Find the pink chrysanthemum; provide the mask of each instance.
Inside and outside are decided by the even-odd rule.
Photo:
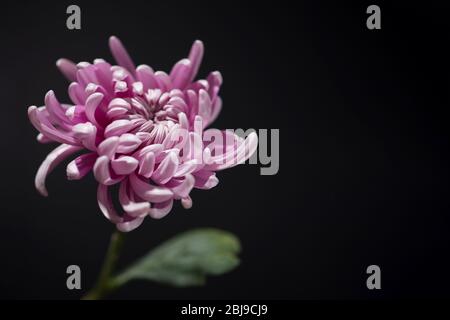
[[[138,227],[147,215],[158,220],[169,213],[175,200],[180,200],[184,208],[192,207],[190,192],[193,188],[211,189],[219,182],[214,172],[242,163],[251,156],[257,147],[257,137],[254,132],[244,139],[231,132],[205,128],[215,119],[220,111],[222,103],[218,93],[223,79],[218,71],[213,72],[204,80],[194,81],[203,55],[203,45],[201,41],[194,42],[188,57],[175,64],[169,75],[161,71],[154,72],[148,65],[135,66],[119,39],[111,37],[109,43],[111,51],[118,65],[112,65],[98,58],[93,64],[82,62],[76,65],[67,59],[57,60],[57,66],[71,82],[68,92],[73,104],[60,104],[51,90],[45,95],[45,107],[30,106],[28,110],[29,119],[39,132],[38,141],[43,143],[56,142],[62,143],[47,156],[37,172],[35,184],[40,193],[46,196],[45,180],[48,173],[58,164],[72,154],[85,151],[66,166],[68,179],[80,179],[92,170],[98,183],[97,197],[99,206],[104,215],[122,231],[129,231]],[[124,213],[117,213],[112,203],[108,188],[115,184],[120,184],[118,197]]]

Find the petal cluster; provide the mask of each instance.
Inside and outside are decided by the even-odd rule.
[[[37,172],[35,184],[41,194],[47,195],[45,179],[54,167],[70,156],[75,157],[67,166],[67,178],[73,180],[81,179],[91,171],[98,182],[97,198],[101,212],[123,232],[137,228],[147,216],[160,220],[171,211],[174,200],[180,200],[184,208],[192,207],[190,193],[193,188],[210,189],[219,184],[215,172],[242,163],[251,156],[258,146],[255,132],[243,139],[231,132],[208,128],[220,112],[222,104],[219,94],[222,78],[218,71],[212,72],[205,79],[195,80],[203,55],[204,48],[201,41],[195,41],[188,56],[175,64],[169,74],[162,71],[155,71],[148,65],[136,66],[118,38],[110,37],[109,46],[118,65],[112,65],[101,59],[96,59],[93,63],[83,62],[76,64],[66,59],[57,60],[57,66],[71,83],[67,89],[72,103],[66,104],[60,103],[52,90],[45,95],[45,105],[40,107],[32,106],[27,110],[30,121],[39,132],[38,141],[42,143],[57,142],[61,144],[49,154]],[[111,199],[110,187],[119,183],[118,197],[122,210],[116,210]]]

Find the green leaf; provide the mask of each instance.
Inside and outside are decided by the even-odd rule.
[[[180,234],[159,246],[116,277],[114,280],[114,286],[120,286],[129,281],[135,279],[145,279],[180,287],[201,285],[205,283],[207,275],[220,275],[234,269],[239,263],[239,259],[237,255],[240,251],[240,244],[238,238],[230,233],[222,230],[207,228],[209,229],[197,229]]]

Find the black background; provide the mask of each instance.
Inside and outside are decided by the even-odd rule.
[[[373,2],[381,6],[382,30],[366,29],[366,9],[372,2],[362,1],[356,4],[318,1],[297,1],[296,5],[276,1],[269,4],[220,1],[159,1],[75,2],[82,10],[82,31],[71,31],[66,28],[66,9],[71,1],[1,4],[0,31],[1,76],[0,81],[1,109],[0,298],[76,299],[94,283],[113,227],[98,210],[95,193],[96,183],[91,175],[80,181],[70,182],[65,179],[65,165],[60,166],[48,177],[49,198],[42,198],[33,187],[34,176],[39,165],[53,146],[38,144],[26,112],[29,105],[42,105],[45,93],[52,88],[61,100],[67,101],[67,84],[54,65],[57,58],[66,57],[76,61],[88,61],[101,57],[112,61],[106,41],[111,34],[122,39],[137,64],[146,63],[159,70],[170,70],[173,63],[186,56],[193,39],[204,40],[206,51],[200,77],[217,68],[225,77],[221,93],[225,106],[214,126],[220,128],[280,128],[280,172],[274,176],[260,176],[258,166],[245,165],[219,173],[220,185],[209,191],[193,191],[194,206],[189,212],[177,205],[168,217],[158,221],[148,218],[140,228],[130,233],[120,265],[125,266],[162,241],[182,231],[196,227],[211,226],[233,231],[240,237],[243,247],[241,267],[226,275],[210,279],[205,287],[179,289],[143,282],[132,282],[111,297],[115,298],[164,299],[204,298],[253,299],[336,299],[361,298],[448,297],[449,279],[449,119],[449,11],[444,2],[396,3]],[[82,292],[66,289],[66,266],[77,263],[82,269]],[[380,265],[382,273],[382,291],[367,291],[365,269],[372,264]]]

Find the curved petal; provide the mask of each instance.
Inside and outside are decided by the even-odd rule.
[[[138,173],[143,176],[147,178],[151,177],[153,173],[155,164],[155,154],[152,152],[147,152],[149,153],[144,154],[139,163],[139,169]]]
[[[154,77],[154,73],[152,68],[146,65],[141,65],[137,67],[136,72],[136,76],[139,81],[142,82],[144,90],[152,89],[157,87],[157,83]]]
[[[66,115],[66,109],[64,109],[57,99],[53,91],[49,90],[45,96],[45,101],[46,109],[53,119],[55,119],[58,123],[59,124],[66,128],[67,128],[67,124],[71,124],[69,119]]]
[[[97,153],[88,153],[79,156],[72,161],[68,164],[66,170],[67,176],[69,180],[78,180],[82,178],[92,169],[94,164],[97,157]]]
[[[103,99],[104,95],[101,93],[96,92],[92,94],[87,98],[85,106],[85,110],[86,116],[90,122],[96,126],[96,127],[100,127],[99,123],[98,123],[95,115],[96,111]]]
[[[152,218],[156,219],[160,219],[166,216],[171,210],[173,206],[173,199],[171,199],[164,202],[154,204],[153,207],[149,210],[149,214]]]
[[[191,65],[191,61],[188,59],[183,59],[179,61],[179,62],[175,64],[170,73],[170,77],[174,88],[183,89],[186,87],[190,80],[192,66]]]
[[[196,180],[191,174],[187,174],[189,175],[186,175],[183,181],[178,186],[171,188],[171,189],[176,196],[180,198],[185,198],[187,197],[194,186]]]
[[[163,184],[164,184],[170,180],[173,176],[177,170],[179,162],[178,158],[174,152],[170,152],[161,162],[155,171],[153,172],[152,176],[152,180],[153,180],[158,183]]]
[[[181,199],[181,203],[184,209],[190,209],[192,207],[193,203],[192,198],[189,196],[186,197]]]
[[[195,171],[198,166],[198,161],[194,159],[185,162],[179,165],[174,175],[174,177],[181,177],[191,173]]]
[[[129,154],[134,151],[141,145],[142,141],[141,139],[134,134],[126,133],[120,136],[116,152],[124,154]]]
[[[144,217],[139,217],[133,218],[126,215],[124,217],[124,221],[116,224],[117,229],[122,232],[129,232],[135,229],[141,225],[144,219]]]
[[[172,88],[172,82],[170,77],[163,71],[157,71],[154,73],[155,79],[159,88],[164,91],[170,91]]]
[[[119,190],[119,200],[125,212],[132,217],[143,217],[149,213],[150,207],[150,202],[135,201],[135,198],[132,192],[130,195],[130,189],[128,180],[121,182]]]
[[[195,178],[195,187],[198,189],[210,189],[214,187],[218,184],[219,181],[214,172],[210,171],[202,170],[198,172],[196,172],[193,174]]]
[[[48,138],[60,143],[65,144],[75,145],[79,145],[78,141],[72,136],[65,132],[55,128],[45,117],[42,113],[42,109],[35,106],[30,106],[28,109],[28,116],[30,121],[37,130]]]
[[[204,90],[200,88],[199,95],[199,109],[198,114],[208,123],[212,113],[212,105],[211,100],[208,93]]]
[[[57,67],[64,76],[70,81],[75,81],[76,79],[77,67],[75,63],[68,59],[62,58],[58,60],[57,59],[56,65]]]
[[[101,184],[108,185],[112,185],[117,183],[124,179],[124,176],[114,176],[110,168],[110,159],[106,156],[102,156],[98,157],[94,165],[93,169],[94,175],[97,181]]]
[[[114,58],[120,66],[124,67],[126,69],[133,75],[135,75],[135,66],[127,51],[120,40],[116,37],[115,36],[111,36],[109,40],[109,43],[110,49]]]
[[[116,159],[111,160],[111,166],[114,171],[117,175],[127,175],[135,171],[138,166],[139,162],[138,160],[132,157],[128,156],[121,156]]]
[[[210,162],[203,168],[206,170],[214,171],[226,169],[241,164],[251,157],[256,150],[258,146],[258,138],[256,132],[251,132],[245,139],[241,138],[233,133],[227,131],[223,131],[224,135],[225,135],[223,148],[225,149],[223,153],[211,157]],[[213,146],[213,143],[208,146],[216,150],[220,150],[220,146]],[[212,130],[217,130],[215,129],[209,129]],[[233,139],[228,139],[230,137]]]
[[[169,189],[165,187],[158,186],[152,185],[142,180],[133,173],[129,178],[131,186],[135,193],[141,198],[145,200],[149,201],[153,203],[158,203],[166,201],[173,197],[173,192]]]
[[[76,82],[72,82],[69,86],[68,89],[68,93],[70,98],[74,104],[77,104],[82,105],[85,103],[86,99],[86,94],[83,88],[80,84]]]
[[[36,138],[38,142],[44,144],[53,142],[53,140],[47,137],[41,133],[39,133]]]
[[[104,140],[99,144],[97,152],[100,156],[107,156],[111,160],[114,156],[116,152],[120,139],[119,137],[115,136],[114,137],[110,137]]]
[[[87,122],[85,123],[80,123],[73,126],[72,129],[74,136],[88,149],[94,151],[96,150],[96,144],[95,146],[97,131],[97,127],[92,124],[93,123]]]
[[[123,135],[121,134],[126,133],[132,129],[135,125],[132,121],[124,119],[119,119],[121,120],[116,120],[112,122],[105,128],[105,132],[104,133],[105,137],[118,136]]]
[[[192,65],[192,69],[190,77],[190,81],[193,81],[197,74],[203,57],[204,51],[204,47],[202,41],[198,40],[196,40],[193,44],[190,51],[189,56],[189,60],[191,61]]]
[[[101,184],[98,185],[97,194],[97,199],[99,207],[101,211],[107,219],[114,223],[119,223],[123,221],[123,220],[117,213],[112,202],[110,195],[108,191],[108,186]]]
[[[70,155],[82,149],[81,147],[62,144],[48,154],[46,158],[42,163],[37,172],[35,179],[35,186],[38,191],[44,196],[48,196],[48,194],[45,183],[47,175],[60,163],[66,158]]]

